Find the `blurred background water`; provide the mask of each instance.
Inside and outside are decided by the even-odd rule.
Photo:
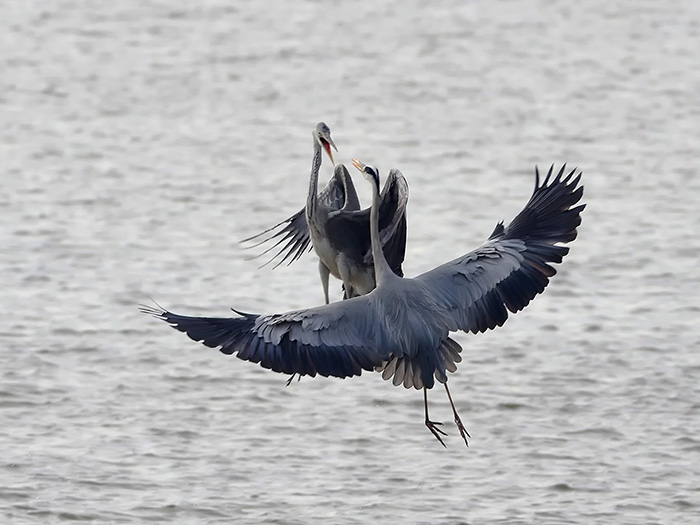
[[[700,7],[692,0],[570,3],[545,1],[445,2],[239,2],[67,1],[0,4],[0,211],[0,274],[3,320],[0,329],[0,511],[3,523],[410,523],[700,523],[700,293],[698,142],[700,135]],[[399,167],[410,183],[406,274],[412,276],[475,248],[501,219],[512,219],[531,194],[535,164],[567,163],[582,168],[587,206],[579,236],[545,294],[495,332],[460,336],[464,360],[449,384],[473,441],[467,450],[459,440],[443,392],[433,392],[431,416],[444,420],[450,433],[445,451],[422,425],[422,396],[367,374],[351,380],[305,379],[285,389],[285,377],[205,348],[135,309],[151,297],[178,313],[222,316],[233,306],[245,311],[272,312],[316,305],[323,301],[314,257],[308,255],[287,269],[259,269],[237,242],[296,212],[304,204],[312,151],[311,131],[319,119],[329,123],[343,163],[354,156],[381,168]],[[363,202],[369,203],[368,185],[355,177]]]

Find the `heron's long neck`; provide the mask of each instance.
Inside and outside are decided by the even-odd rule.
[[[374,262],[375,280],[377,286],[389,276],[394,274],[385,258],[380,238],[379,229],[379,209],[380,203],[378,182],[372,185],[372,192],[373,196],[372,205],[370,213],[370,229],[372,253]]]
[[[317,195],[318,177],[322,159],[322,149],[321,145],[317,139],[314,139],[314,155],[313,159],[309,187],[309,191],[307,199],[306,212],[307,217],[312,217],[316,211],[317,199],[318,199]]]

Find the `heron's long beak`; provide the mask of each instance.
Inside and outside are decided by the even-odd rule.
[[[352,163],[355,168],[362,172],[363,172],[366,166],[365,164],[360,161],[356,159],[352,159]]]
[[[329,136],[328,139],[322,139],[322,143],[326,152],[330,159],[332,164],[335,165],[331,149],[331,145],[336,151],[337,152],[338,150],[332,139]]]

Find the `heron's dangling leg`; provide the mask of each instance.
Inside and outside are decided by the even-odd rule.
[[[469,446],[467,438],[471,436],[464,426],[457,412],[454,404],[449,390],[446,381],[444,384],[447,394],[449,400],[453,411],[454,416],[454,420],[459,430],[461,436],[464,440],[467,447]]]
[[[427,388],[424,388],[424,395],[425,417],[425,425],[442,445],[446,448],[446,446],[443,440],[440,436],[440,434],[447,436],[447,434],[435,425],[442,425],[442,422],[434,422],[429,419],[428,410],[427,392]]]
[[[330,271],[324,263],[319,260],[319,272],[324,292],[325,304],[329,304],[329,281]]]

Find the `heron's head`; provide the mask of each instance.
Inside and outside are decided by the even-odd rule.
[[[367,165],[356,159],[353,159],[352,162],[354,166],[361,172],[366,179],[372,183],[378,188],[379,186],[379,172],[377,168],[373,166]]]
[[[314,138],[323,148],[326,153],[329,157],[330,161],[334,164],[331,148],[332,146],[337,152],[337,148],[334,143],[331,137],[331,132],[329,127],[323,122],[319,122],[316,126],[314,133]]]

